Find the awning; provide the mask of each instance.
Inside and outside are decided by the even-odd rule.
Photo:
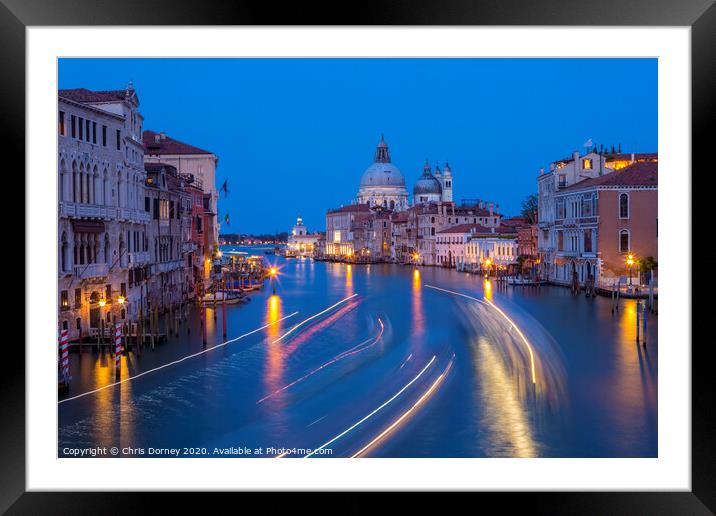
[[[75,232],[88,233],[103,233],[105,230],[105,226],[103,221],[96,221],[74,220],[73,223],[73,228]]]

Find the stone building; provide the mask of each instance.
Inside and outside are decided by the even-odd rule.
[[[142,127],[143,119],[138,110],[139,100],[131,82],[125,90],[91,91],[83,88],[58,90],[58,260],[59,328],[68,329],[71,341],[97,332],[101,318],[108,322],[136,316],[142,296],[141,287],[129,282],[129,272],[143,276],[149,261],[146,232],[149,215],[144,206],[144,184],[146,177],[143,165]]]
[[[537,242],[540,277],[556,283],[571,283],[574,279],[581,284],[588,279],[598,279],[600,266],[596,249],[598,245],[597,228],[600,221],[597,189],[581,192],[583,184],[587,186],[613,174],[616,169],[622,170],[636,163],[658,163],[658,155],[654,153],[633,154],[610,153],[593,151],[581,156],[576,150],[571,157],[551,163],[549,172],[540,171],[538,179],[538,217]],[[563,195],[563,192],[581,191],[579,195]]]
[[[174,166],[180,175],[190,174],[194,179],[194,185],[202,190],[207,196],[204,206],[205,219],[208,224],[204,228],[204,232],[208,241],[207,252],[213,252],[215,246],[218,245],[219,223],[216,217],[218,210],[218,193],[216,185],[216,169],[218,165],[218,158],[214,153],[177,140],[168,136],[163,132],[144,131],[143,140],[145,148],[144,161],[148,163],[159,162]]]
[[[189,261],[183,244],[191,242],[192,225],[190,204],[192,196],[185,188],[184,180],[179,176],[175,167],[166,163],[144,163],[147,175],[145,193],[145,204],[150,210],[151,217],[147,229],[148,244],[151,262],[151,270],[146,282],[146,293],[152,307],[157,307],[161,310],[186,298],[191,284]]]
[[[295,224],[292,228],[287,241],[287,249],[298,254],[312,254],[316,249],[320,234],[318,233],[309,233],[301,217],[298,217]]]
[[[555,196],[555,258],[550,279],[554,282],[568,284],[575,280],[582,286],[587,280],[610,281],[633,274],[638,277],[638,271],[630,271],[626,260],[630,254],[636,259],[651,257],[658,261],[657,223],[658,219],[658,162],[645,162],[634,163],[607,175],[582,181],[560,191]]]
[[[381,140],[376,149],[373,164],[366,169],[361,178],[360,185],[356,200],[357,204],[366,204],[372,207],[378,206],[388,209],[399,211],[408,209],[408,192],[406,188],[405,179],[400,170],[391,161],[389,149],[382,135]]]

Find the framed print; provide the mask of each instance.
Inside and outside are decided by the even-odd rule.
[[[143,7],[76,1],[69,5],[3,0],[4,126],[8,148],[24,148],[26,348],[12,347],[4,378],[3,508],[14,514],[131,508],[143,502],[137,491],[531,491],[507,503],[547,504],[550,512],[710,512],[715,505],[709,362],[692,342],[691,170],[706,168],[706,130],[712,117],[716,10],[710,1],[673,6],[633,1],[615,10],[585,2],[508,2],[497,7],[473,2],[357,4],[349,17],[315,5],[275,12],[252,4],[157,2]]]

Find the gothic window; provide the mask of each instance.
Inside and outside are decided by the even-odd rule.
[[[630,248],[630,234],[628,230],[621,230],[619,237],[619,249],[620,253],[628,253]]]
[[[629,213],[629,196],[625,193],[621,193],[619,196],[619,217],[622,219],[628,219],[630,214]]]

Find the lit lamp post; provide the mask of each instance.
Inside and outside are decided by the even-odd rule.
[[[104,316],[103,309],[106,304],[106,300],[104,299],[100,299],[99,301],[100,313],[100,333],[102,341],[103,343],[104,341]],[[98,338],[98,343],[100,342]]]
[[[270,276],[273,289],[273,294],[276,295],[275,279],[277,275],[277,271],[278,272],[276,267],[271,267],[269,271],[270,272]]]
[[[118,298],[118,302],[120,306],[120,315],[122,318],[121,325],[122,323],[122,327],[124,330],[125,319],[122,311],[124,308],[124,304],[126,300],[127,299],[123,296],[121,294]],[[125,345],[125,350],[126,348],[126,343]]]
[[[414,264],[417,268],[417,266],[419,263],[419,259],[420,257],[418,253],[417,252],[413,254]]]
[[[490,271],[490,267],[492,263],[490,258],[489,260],[489,258],[485,260],[486,271],[485,276],[486,278],[489,277]]]
[[[629,285],[631,288],[632,284],[632,276],[631,271],[634,264],[634,259],[633,254],[630,253],[627,258],[627,261],[626,261],[629,273]]]

